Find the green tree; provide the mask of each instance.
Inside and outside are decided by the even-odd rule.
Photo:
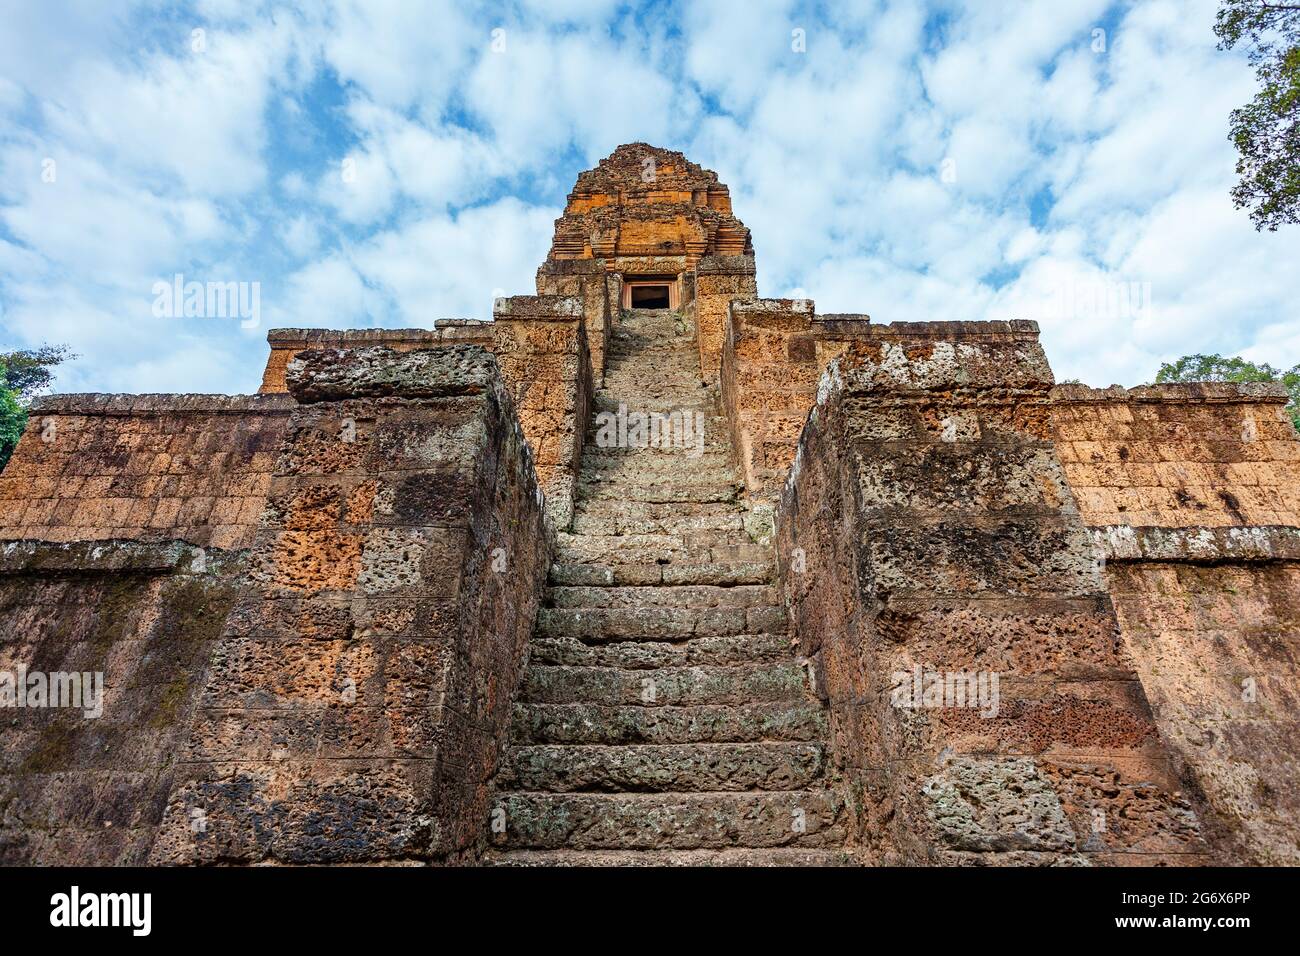
[[[1240,154],[1235,168],[1241,180],[1230,192],[1237,208],[1248,208],[1257,230],[1276,231],[1279,225],[1300,221],[1300,3],[1272,2],[1268,0],[1223,0],[1214,28],[1221,49],[1228,50],[1240,45],[1247,50],[1250,63],[1255,66],[1260,88],[1252,102],[1231,112],[1229,136]]]
[[[18,350],[0,354],[0,471],[6,465],[27,424],[27,407],[31,399],[51,385],[54,377],[53,367],[74,357],[66,346],[43,346],[33,350]]]
[[[22,401],[26,401],[50,386],[54,378],[54,367],[65,361],[76,358],[66,346],[46,346],[31,350],[20,350],[0,354],[0,375],[3,379],[3,386],[16,393]]]
[[[1266,363],[1253,363],[1238,357],[1224,357],[1217,354],[1211,355],[1195,354],[1183,357],[1172,363],[1162,364],[1155,378],[1157,383],[1179,382],[1282,382],[1287,388],[1291,398],[1286,408],[1296,426],[1300,430],[1300,364],[1286,371],[1279,370]]]
[[[27,411],[19,402],[14,392],[6,388],[0,388],[0,470],[3,470],[26,426],[27,418]]]

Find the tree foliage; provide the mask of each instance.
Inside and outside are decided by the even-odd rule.
[[[1252,102],[1231,112],[1229,137],[1240,153],[1236,168],[1241,181],[1230,191],[1236,208],[1248,208],[1257,230],[1276,231],[1279,225],[1300,221],[1300,3],[1272,2],[1268,0],[1223,0],[1214,28],[1221,49],[1245,48],[1261,85]]]
[[[66,346],[44,346],[33,350],[18,350],[0,354],[0,471],[5,467],[27,424],[27,406],[31,399],[53,383],[55,366],[74,357]]]
[[[1266,363],[1253,363],[1238,357],[1224,357],[1217,354],[1211,355],[1195,354],[1183,357],[1172,363],[1162,364],[1155,378],[1157,383],[1178,382],[1282,382],[1287,388],[1291,398],[1286,408],[1296,426],[1300,430],[1300,364],[1286,371],[1279,370]]]
[[[65,361],[76,358],[66,346],[47,346],[31,350],[20,350],[0,354],[0,385],[17,394],[20,400],[27,401],[51,385],[54,377],[54,367]]]
[[[0,471],[8,461],[26,426],[27,418],[27,411],[18,401],[14,393],[8,389],[0,388]]]

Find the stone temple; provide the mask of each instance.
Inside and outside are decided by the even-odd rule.
[[[754,244],[718,177],[673,151],[632,143],[577,178],[532,294],[498,299],[493,322],[443,319],[431,330],[275,329],[259,395],[56,395],[40,401],[0,486],[0,727],[0,862],[11,864],[1132,864],[1300,863],[1300,448],[1280,386],[1211,384],[1099,389],[1055,384],[1034,321],[874,323],[866,314],[819,314],[811,301],[758,298]],[[54,703],[56,681],[102,673],[101,715]]]

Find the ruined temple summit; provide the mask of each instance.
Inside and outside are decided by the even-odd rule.
[[[864,314],[818,314],[812,301],[758,298],[754,245],[717,176],[671,151],[632,143],[577,178],[532,294],[498,299],[491,322],[443,319],[432,329],[275,329],[258,395],[57,395],[41,400],[0,483],[0,672],[103,674],[102,716],[32,702],[0,708],[0,863],[303,864],[1171,865],[1300,863],[1300,448],[1281,385],[1056,386],[1033,321],[876,323]]]

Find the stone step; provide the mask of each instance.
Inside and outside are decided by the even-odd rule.
[[[557,554],[567,558],[581,559],[586,558],[597,559],[610,556],[616,552],[639,555],[653,555],[652,561],[660,557],[686,556],[687,552],[685,537],[681,535],[612,535],[606,536],[577,534],[561,531],[556,534]]]
[[[680,502],[687,503],[722,503],[738,501],[742,491],[742,484],[734,478],[724,481],[692,483],[688,482],[656,481],[649,479],[638,481],[606,481],[595,479],[589,481],[584,478],[577,489],[578,501],[590,500],[639,501],[662,503]]]
[[[693,329],[688,325],[684,334],[680,330],[682,326],[670,323],[650,323],[643,325],[615,325],[607,345],[625,355],[637,355],[649,352],[671,352],[686,358],[693,357],[698,366],[698,352]]]
[[[692,457],[692,450],[679,448],[676,454],[657,454],[650,456],[629,455],[617,458],[585,456],[579,472],[582,483],[658,481],[728,485],[737,483],[736,471],[729,460],[720,455],[712,456],[706,460],[702,456]]]
[[[606,374],[599,389],[593,393],[593,398],[606,398],[627,403],[630,410],[637,409],[639,398],[672,395],[684,404],[714,403],[718,394],[716,389],[700,380],[696,359],[667,352],[648,353],[642,352],[626,355],[615,352],[607,361]]]
[[[672,349],[688,352],[696,351],[695,331],[691,322],[665,321],[660,318],[647,317],[629,321],[614,321],[609,340],[610,346],[641,350],[651,348]]]
[[[661,334],[637,336],[629,335],[615,335],[608,340],[606,356],[617,361],[624,370],[643,370],[652,361],[655,366],[661,365],[675,369],[694,371],[698,376],[699,364],[698,350],[692,341],[673,335]]]
[[[635,309],[621,311],[613,318],[612,327],[616,334],[628,334],[633,330],[653,329],[657,333],[664,329],[670,330],[684,325],[687,331],[684,335],[693,335],[693,323],[686,314],[678,310],[656,310]]]
[[[582,455],[598,455],[617,460],[654,460],[660,458],[669,461],[685,457],[685,450],[663,442],[653,446],[648,440],[637,445],[629,444],[633,434],[628,432],[626,441],[621,444],[616,441],[606,441],[611,432],[601,433],[602,424],[594,415],[582,439]],[[691,459],[693,464],[708,460],[726,458],[732,461],[732,435],[723,424],[716,424],[705,418],[705,450],[699,458]],[[617,438],[616,430],[611,436]],[[692,438],[698,433],[693,431]]]
[[[727,635],[696,638],[678,643],[654,641],[633,641],[597,644],[587,644],[575,638],[534,638],[529,645],[530,663],[544,665],[561,665],[585,667],[613,667],[627,669],[645,669],[702,665],[725,665],[790,659],[790,638],[781,634]]]
[[[619,507],[628,503],[589,500],[576,506],[572,527],[574,534],[607,535],[653,534],[660,535],[689,535],[710,532],[734,535],[739,544],[748,540],[744,535],[743,514],[737,510],[717,515],[683,515],[656,518],[620,513]],[[607,508],[597,508],[598,504],[611,506]]]
[[[720,585],[764,584],[774,581],[775,569],[774,560],[743,562],[734,561],[718,562],[701,561],[694,557],[688,557],[675,564],[622,562],[602,563],[595,561],[559,561],[550,567],[549,582],[554,585],[654,585],[664,583],[679,585],[707,584]]]
[[[719,412],[715,395],[706,389],[694,387],[652,385],[635,381],[620,381],[615,377],[612,384],[597,391],[592,397],[591,433],[610,419],[595,417],[603,413],[616,416],[621,412],[654,412],[664,416],[673,412],[691,412],[693,426],[702,424],[696,413],[703,414],[702,423],[706,436],[714,434],[721,436],[729,434],[728,420]],[[627,423],[629,430],[636,426],[636,419],[629,419]],[[606,382],[611,381],[607,373]]]
[[[704,453],[696,455],[696,447],[648,446],[643,448],[615,445],[601,446],[593,435],[585,441],[580,471],[615,471],[621,469],[637,468],[670,474],[680,468],[686,473],[723,468],[735,469],[729,445],[723,441],[711,442],[706,440]]]
[[[718,427],[718,408],[717,396],[693,380],[683,377],[679,380],[654,380],[607,371],[602,388],[591,395],[591,411],[615,414],[619,412],[658,412],[662,416],[674,411],[689,411],[695,425],[695,412],[705,416],[705,428]],[[636,427],[637,419],[628,419],[628,428]],[[593,414],[593,424],[600,424]]]
[[[691,427],[702,426],[706,435],[715,431],[720,435],[726,433],[726,420],[720,418],[715,397],[706,389],[690,385],[634,380],[621,380],[616,373],[612,378],[607,374],[604,387],[593,395],[591,426],[592,430],[612,420],[617,426],[618,418],[597,418],[598,415],[618,416],[622,411],[627,413],[626,426],[631,434],[638,426],[640,419],[629,417],[635,412],[668,415],[673,412],[689,413]],[[646,429],[650,427],[648,417],[644,420]],[[673,421],[675,427],[680,423]]]
[[[822,867],[843,867],[859,865],[848,851],[843,850],[773,847],[682,850],[597,851],[581,850],[488,850],[480,865],[499,867]]]
[[[824,745],[817,743],[767,743],[741,744],[637,745],[628,746],[536,745],[509,748],[502,772],[502,788],[513,790],[557,792],[593,791],[616,792],[795,790],[810,786],[821,774],[824,764]]]
[[[670,446],[657,446],[635,447],[614,445],[602,446],[597,443],[597,436],[593,428],[584,438],[584,452],[581,466],[582,470],[635,463],[640,463],[649,467],[667,469],[683,466],[693,468],[720,466],[734,467],[730,436],[720,432],[712,433],[706,430],[703,454],[693,458],[686,453],[695,450]]]
[[[556,560],[565,563],[692,564],[751,563],[772,562],[772,548],[739,537],[730,532],[704,532],[687,535],[647,534],[601,535],[558,532],[556,536]]]
[[[718,393],[714,387],[701,381],[696,357],[668,351],[625,353],[616,350],[607,360],[606,375],[600,388],[592,394],[594,398],[606,397],[627,402],[630,409],[636,408],[635,395],[650,396],[674,395],[684,402],[712,402]]]
[[[825,712],[815,703],[766,703],[743,705],[675,707],[603,706],[588,704],[518,704],[514,705],[511,738],[514,744],[605,744],[609,745],[726,742],[790,741],[807,742],[824,740],[827,730]]]
[[[530,666],[525,672],[518,698],[525,703],[558,704],[577,703],[616,706],[621,705],[650,707],[741,704],[803,700],[808,695],[808,676],[805,664],[790,659],[786,662],[719,666],[707,665],[638,670],[603,667]]]
[[[603,472],[632,476],[649,472],[661,477],[679,477],[689,480],[691,476],[726,471],[725,481],[738,473],[734,461],[729,436],[705,433],[703,445],[699,443],[698,434],[693,432],[688,436],[689,440],[675,445],[670,440],[655,446],[644,441],[641,446],[611,444],[598,446],[596,436],[588,433],[578,473]]]
[[[737,607],[770,606],[780,602],[780,593],[774,585],[745,585],[730,587],[707,585],[671,585],[650,587],[629,586],[623,587],[553,586],[546,588],[543,596],[545,606],[560,608],[715,607]]]
[[[690,502],[653,502],[631,501],[620,502],[598,501],[589,501],[582,503],[583,512],[590,513],[624,514],[648,517],[667,517],[733,514],[747,514],[749,510],[744,503]]]
[[[838,797],[828,790],[777,792],[657,794],[581,794],[509,793],[501,795],[495,805],[504,811],[504,832],[491,834],[493,844],[515,848],[564,849],[676,849],[791,846],[832,847],[843,842],[842,808]]]
[[[784,608],[777,605],[743,608],[719,607],[676,608],[672,607],[582,608],[539,608],[534,634],[540,637],[571,637],[593,642],[645,639],[658,640],[680,640],[694,637],[723,635],[785,633],[789,625]]]
[[[699,501],[709,503],[737,501],[740,484],[731,468],[701,469],[686,467],[676,469],[638,470],[630,464],[617,469],[603,471],[583,469],[579,475],[577,494],[583,500],[603,499],[619,501],[639,500],[657,503]]]
[[[648,447],[638,448],[613,446],[603,447],[596,446],[594,436],[589,434],[585,440],[584,456],[579,469],[579,474],[588,472],[641,473],[640,469],[662,475],[689,475],[727,469],[729,477],[737,475],[730,444],[724,436],[706,436],[703,453],[697,453],[698,447]]]
[[[626,516],[640,518],[666,518],[745,515],[748,509],[742,504],[734,503],[678,503],[589,501],[581,503],[580,509],[582,513],[594,515],[603,514],[614,516]]]
[[[693,387],[665,387],[660,383],[650,384],[631,381],[621,382],[615,377],[614,383],[595,392],[592,397],[591,434],[604,420],[597,420],[596,415],[606,413],[617,415],[623,406],[629,414],[633,412],[652,412],[667,414],[676,411],[702,412],[705,435],[730,435],[728,419],[719,413],[715,395],[706,389]],[[611,382],[610,373],[606,373],[606,383]],[[693,418],[692,425],[698,424],[698,420]],[[629,422],[630,429],[635,422]]]
[[[616,360],[614,364],[608,365],[602,386],[592,394],[594,411],[618,412],[620,404],[625,405],[628,412],[641,411],[667,412],[686,409],[703,412],[707,416],[719,416],[716,391],[709,386],[701,383],[696,369],[665,369],[662,374],[644,371],[644,364],[667,365],[663,358],[650,358],[638,355],[636,365],[629,368],[620,367]]]

